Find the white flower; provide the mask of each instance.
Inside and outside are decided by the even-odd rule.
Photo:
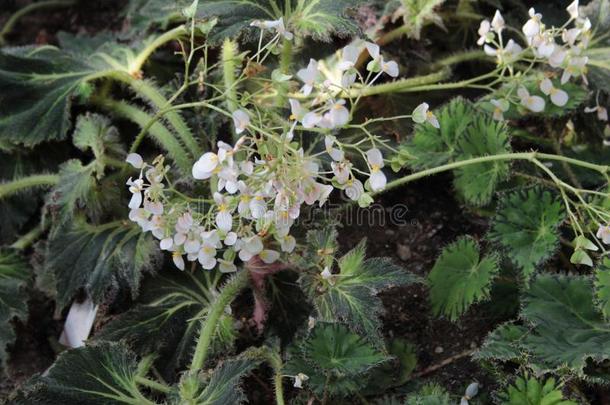
[[[283,17],[281,17],[277,20],[269,20],[263,21],[257,20],[253,21],[250,25],[263,29],[275,29],[275,31],[289,41],[293,39],[294,36],[291,32],[287,31],[284,24]]]
[[[303,118],[302,123],[304,128],[312,128],[319,124],[322,119],[322,117],[319,113],[315,112],[307,112]]]
[[[548,58],[554,53],[556,45],[554,38],[550,35],[543,35],[535,37],[537,39],[532,43],[535,48],[535,53],[537,57],[544,58]]]
[[[201,244],[201,242],[197,239],[187,239],[184,243],[184,247],[185,253],[189,254],[193,254],[200,250]]]
[[[399,74],[399,70],[397,62],[393,61],[384,61],[382,57],[381,62],[381,67],[382,71],[389,75],[391,77],[397,77]]]
[[[291,114],[290,119],[298,121],[302,121],[306,113],[308,112],[307,109],[303,108],[298,100],[293,99],[289,99],[289,103],[291,107]]]
[[[222,273],[229,273],[236,272],[237,268],[235,264],[229,261],[228,261],[220,259],[218,260],[219,266],[219,271]]]
[[[571,46],[575,46],[574,45],[581,33],[581,30],[578,28],[572,28],[570,29],[564,30],[562,33],[562,40],[567,44]]]
[[[494,119],[498,121],[503,121],[504,119],[503,113],[507,111],[508,111],[510,105],[509,105],[508,101],[507,101],[503,99],[501,100],[491,99],[490,102],[494,107],[493,116]]]
[[[313,317],[309,316],[308,321],[308,329],[310,330],[314,328],[316,323],[316,319]]]
[[[216,257],[217,252],[215,246],[211,244],[206,242],[201,247],[198,252],[197,259],[203,268],[207,270],[211,270],[215,267],[217,262]]]
[[[563,90],[555,88],[549,78],[544,78],[540,84],[540,89],[545,95],[550,96],[552,103],[560,107],[564,106],[567,102],[569,97],[567,93]]]
[[[247,112],[241,109],[238,109],[232,113],[232,117],[234,122],[235,132],[238,134],[242,133],[247,127],[250,123],[250,118]]]
[[[131,176],[125,184],[129,186],[129,190],[132,194],[128,207],[133,210],[138,208],[141,206],[143,197],[142,198],[142,193],[144,185],[143,179],[139,178],[133,181]]]
[[[140,169],[144,166],[144,163],[142,158],[139,154],[135,153],[131,153],[129,154],[128,154],[125,161],[130,164],[135,168]]]
[[[366,42],[365,46],[370,55],[372,59],[367,65],[367,70],[373,72],[382,71],[392,77],[397,77],[399,73],[398,64],[394,61],[385,61],[383,57],[380,53],[380,49],[378,45],[370,42]]]
[[[594,107],[585,107],[584,111],[587,113],[596,112],[597,112],[597,116],[598,120],[603,121],[608,121],[608,113],[606,108],[598,105]]]
[[[206,152],[201,156],[193,166],[192,170],[192,174],[195,179],[201,180],[210,178],[219,164],[219,156],[212,152]]]
[[[577,19],[579,16],[579,9],[578,11],[579,5],[579,0],[574,0],[566,9],[570,16],[570,19]]]
[[[239,251],[239,258],[245,262],[249,260],[256,255],[262,252],[264,248],[262,241],[258,235],[255,235],[249,238],[242,239],[241,249]]]
[[[170,250],[173,246],[173,239],[172,237],[168,237],[163,239],[160,241],[160,249],[163,250]]]
[[[341,99],[333,104],[330,108],[329,115],[329,119],[331,124],[333,128],[342,127],[349,122],[350,116],[348,109],[344,105],[346,101]],[[334,159],[337,160],[343,160],[341,159]]]
[[[266,211],[267,205],[263,195],[257,194],[249,201],[249,207],[250,213],[254,219],[258,219],[263,217]]]
[[[281,250],[284,252],[290,253],[295,249],[296,245],[296,239],[291,235],[287,235],[283,237],[282,237],[280,241]]]
[[[342,49],[342,57],[338,64],[338,69],[343,72],[352,69],[357,61],[360,54],[360,49],[353,45],[348,45]]]
[[[302,373],[298,373],[294,378],[295,379],[294,386],[296,388],[302,388],[302,386],[303,382],[307,381],[309,378],[306,374]]]
[[[541,21],[542,15],[535,12],[534,8],[530,8],[528,12],[530,17],[530,19],[523,25],[522,30],[526,37],[530,38],[540,33],[541,25]]]
[[[162,215],[164,210],[164,206],[162,202],[159,201],[155,202],[151,201],[149,198],[145,198],[144,201],[144,209],[150,213],[157,216]]]
[[[335,180],[340,184],[344,184],[348,181],[351,171],[350,172],[351,166],[350,162],[345,161],[340,162],[331,162],[331,166],[333,173],[335,176]]]
[[[563,63],[566,58],[567,54],[567,51],[563,48],[558,46],[556,47],[555,47],[554,51],[549,57],[548,61],[550,66],[556,68],[560,67]]]
[[[505,27],[505,22],[499,10],[496,10],[496,11],[493,18],[491,22],[491,26],[496,33],[500,34],[501,32]]]
[[[523,87],[518,89],[517,93],[520,98],[520,101],[522,105],[533,112],[540,112],[544,110],[545,106],[545,102],[543,98],[539,96],[531,96],[527,90]]]
[[[605,225],[607,226],[600,226],[598,230],[596,235],[598,239],[599,239],[605,244],[610,244],[610,225]]]
[[[305,83],[301,89],[301,90],[305,96],[309,95],[313,89],[314,83],[317,77],[318,73],[318,63],[315,59],[310,59],[308,66],[304,69],[300,69],[297,73],[297,77],[298,77]]]
[[[493,39],[493,33],[490,32],[491,28],[491,24],[488,20],[485,20],[481,21],[480,26],[478,30],[479,40],[478,38],[477,43],[480,47],[481,46]]]
[[[327,135],[325,138],[325,149],[326,151],[331,157],[334,161],[342,161],[344,158],[344,154],[342,150],[334,147],[335,139],[333,136]]]
[[[372,190],[376,191],[380,190],[384,188],[387,182],[386,176],[381,170],[384,166],[383,156],[377,147],[366,151],[367,160],[369,164],[371,172],[369,180],[370,185]]]
[[[588,57],[572,57],[569,61],[568,66],[565,68],[561,78],[561,84],[565,84],[569,81],[571,77],[575,76],[582,75],[584,80],[586,81],[584,74],[586,65],[588,62]]]
[[[278,251],[266,249],[259,253],[259,256],[262,261],[267,264],[271,264],[275,262],[279,259],[280,255]]]
[[[217,192],[213,196],[214,200],[216,203],[218,211],[215,220],[216,224],[220,230],[227,232],[231,231],[232,225],[232,216],[229,210],[229,204],[228,199],[221,194]]]
[[[235,232],[228,232],[224,239],[224,244],[227,246],[233,246],[237,241],[238,236],[237,235]]]
[[[373,60],[377,60],[380,56],[380,47],[376,44],[369,42],[365,42],[365,46],[369,54]]]
[[[329,282],[329,284],[333,285],[334,283],[333,275],[330,270],[330,269],[327,265],[320,274],[323,279]]]
[[[177,250],[172,253],[172,259],[175,266],[180,270],[184,270],[185,268],[185,263],[181,252]]]
[[[419,123],[429,122],[433,126],[436,128],[440,128],[440,124],[438,120],[434,114],[429,110],[429,105],[424,102],[415,108],[412,114],[412,118],[414,122]]]
[[[356,201],[361,197],[364,192],[364,188],[362,182],[361,183],[359,179],[354,179],[352,180],[347,182],[347,184],[345,188],[345,193],[351,200]]]

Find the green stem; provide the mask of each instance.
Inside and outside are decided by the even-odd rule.
[[[218,322],[224,310],[247,284],[248,280],[248,271],[243,269],[226,283],[215,300],[210,306],[210,310],[206,319],[202,322],[202,326],[200,334],[194,353],[190,368],[190,372],[196,372],[203,367],[212,341],[215,334]]]
[[[274,378],[273,376],[276,402],[277,405],[284,405],[285,403],[283,391],[283,373],[282,375],[283,367],[282,360],[280,354],[268,348],[265,352],[265,357],[268,362],[272,367],[274,371]]]
[[[365,87],[351,90],[347,96],[351,98],[362,97],[390,93],[411,92],[413,88],[420,88],[423,86],[443,80],[449,77],[451,73],[449,69],[446,68],[436,72],[426,75],[403,79],[385,83],[368,87]]]
[[[425,170],[423,170],[389,182],[383,190],[372,195],[376,195],[396,188],[413,181],[421,178],[473,164],[496,161],[517,160],[525,160],[533,162],[537,159],[550,160],[564,162],[594,170],[604,174],[610,171],[610,166],[599,165],[563,156],[549,154],[536,152],[524,152],[520,153],[510,153],[478,157],[449,163],[444,165]]]
[[[493,60],[483,52],[485,51],[477,49],[474,50],[464,51],[449,56],[439,60],[433,63],[430,67],[431,70],[435,70],[456,64],[474,60]]]
[[[21,237],[11,245],[11,248],[19,250],[23,250],[27,248],[44,232],[45,228],[42,224],[38,224],[38,225]]]
[[[228,111],[231,113],[238,109],[236,86],[236,67],[235,63],[237,50],[237,46],[235,42],[228,38],[224,42],[222,48],[222,54],[223,78],[226,103]]]
[[[279,65],[281,73],[288,75],[291,67],[293,55],[293,46],[291,41],[284,39],[282,45],[282,52],[281,50]],[[286,97],[288,93],[288,83],[281,83],[275,105],[282,107],[286,102]]]
[[[48,1],[43,1],[32,3],[16,11],[6,22],[0,31],[0,45],[5,45],[5,37],[13,28],[19,19],[28,14],[40,10],[61,7],[68,7],[75,4],[77,0],[46,0]]]
[[[165,126],[153,119],[152,116],[138,108],[123,101],[118,101],[111,99],[102,99],[98,97],[92,97],[92,102],[97,105],[108,110],[117,116],[131,121],[137,124],[140,128],[149,130],[152,137],[168,154],[171,159],[175,161],[178,167],[185,173],[189,173],[191,168],[192,162],[188,157],[187,152],[174,136]],[[139,135],[135,140],[130,151],[133,152],[142,141],[147,132],[142,130]]]
[[[166,32],[155,39],[143,49],[129,65],[129,73],[133,75],[138,73],[153,52],[161,46],[171,41],[179,38],[188,33],[184,25],[181,25],[171,30]]]
[[[20,178],[15,180],[0,184],[0,199],[11,195],[28,188],[44,186],[55,186],[59,181],[59,175],[55,174],[39,174]]]
[[[135,376],[135,380],[138,384],[151,388],[160,392],[167,393],[171,392],[171,388],[168,386],[152,380],[139,376]]]
[[[135,79],[126,72],[118,71],[114,71],[107,74],[110,78],[127,84],[138,94],[149,101],[158,109],[164,109],[169,106],[169,102],[159,91],[155,86],[144,80]],[[178,135],[192,154],[192,157],[198,157],[201,152],[200,148],[190,130],[180,115],[176,112],[169,112],[166,116],[167,120],[176,131]]]

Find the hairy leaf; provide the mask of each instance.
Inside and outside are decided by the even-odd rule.
[[[200,330],[201,321],[208,315],[210,303],[214,300],[220,280],[220,273],[199,272],[195,273],[173,271],[169,274],[152,278],[143,283],[140,299],[141,303],[110,322],[96,335],[95,339],[113,341],[125,340],[139,355],[158,354],[161,369],[170,378],[189,361]],[[216,353],[229,351],[236,336],[233,317],[225,313],[220,319],[211,350]]]
[[[561,202],[549,192],[536,188],[507,194],[503,197],[489,234],[490,239],[496,242],[506,249],[508,257],[523,270],[524,278],[528,279],[534,271],[535,267],[551,256],[557,248],[559,238],[557,229],[564,219],[564,215]]]
[[[134,354],[124,345],[119,343],[101,342],[100,343],[67,351],[61,354],[46,375],[36,380],[22,391],[22,404],[68,404],[81,405],[132,403],[149,403],[138,390],[136,386],[136,377],[141,376],[144,367],[139,367]]]
[[[411,168],[420,169],[435,167],[454,160],[458,146],[458,142],[466,135],[468,129],[474,120],[476,116],[475,110],[470,102],[460,97],[453,99],[447,104],[435,112],[439,121],[440,129],[435,128],[429,123],[419,124],[415,126],[414,135],[404,147],[409,154],[414,158],[406,162]]]
[[[122,36],[126,38],[130,38],[136,36],[141,36],[147,32],[153,26],[158,25],[163,29],[167,28],[168,24],[174,20],[180,20],[184,17],[180,14],[180,10],[188,4],[188,0],[178,0],[170,2],[163,0],[129,0],[124,10],[126,23]]]
[[[333,34],[344,36],[352,35],[358,32],[358,28],[352,19],[345,18],[345,10],[360,4],[362,0],[292,0],[289,2],[291,11],[288,20],[284,21],[288,30],[302,37],[309,36],[316,40],[323,40],[328,41]],[[249,26],[254,20],[275,20],[285,16],[287,12],[284,1],[268,0],[251,1],[247,0],[210,0],[199,2],[197,17],[207,19],[218,17],[218,22],[210,34],[210,40],[218,42],[226,38],[234,38],[245,31],[249,32],[251,37],[258,36],[258,32]]]
[[[459,140],[457,146],[458,160],[463,160],[491,155],[507,153],[511,152],[507,127],[504,123],[498,122],[484,116],[477,116],[467,129],[465,136]],[[508,177],[509,171],[509,164],[503,160],[469,165],[455,171],[455,185],[457,189],[464,197],[467,202],[476,205],[484,205],[490,202],[497,184]]]
[[[46,267],[56,275],[58,295],[57,299],[60,307],[66,306],[80,288],[84,288],[96,303],[101,302],[107,289],[111,287],[127,286],[131,291],[132,296],[136,296],[143,271],[152,269],[158,253],[156,243],[150,234],[142,233],[140,229],[132,226],[127,226],[119,222],[95,226],[78,221],[57,230],[49,242],[46,260]]]
[[[435,9],[441,5],[446,0],[400,0],[401,5],[393,14],[393,20],[401,16],[404,22],[404,25],[408,28],[407,35],[412,38],[416,39],[420,39],[421,31],[425,24],[429,21],[436,23],[442,27],[442,18],[436,13]]]
[[[610,319],[610,258],[606,257],[595,271],[595,297],[603,314],[606,319]]]
[[[407,395],[405,405],[448,405],[452,404],[450,396],[445,389],[437,384],[432,383],[424,386],[416,393]]]
[[[365,259],[366,244],[364,239],[356,247],[339,259],[339,273],[332,277],[332,281],[324,280],[317,274],[305,273],[301,279],[307,293],[313,301],[315,307],[321,320],[330,322],[340,320],[345,322],[355,331],[364,333],[366,337],[379,346],[381,340],[379,335],[380,323],[379,316],[383,308],[381,301],[376,295],[379,291],[392,286],[402,285],[418,281],[417,277],[409,273],[386,258],[377,258]]]
[[[51,192],[47,200],[50,205],[59,207],[60,212],[59,219],[61,224],[71,220],[76,210],[80,206],[85,207],[89,210],[99,211],[99,202],[94,199],[90,198],[96,185],[94,177],[94,164],[83,166],[80,160],[76,159],[72,159],[65,162],[61,167],[59,173],[60,179],[58,183]]]
[[[0,139],[31,146],[44,141],[65,139],[70,125],[69,113],[72,97],[77,94],[81,85],[93,72],[89,66],[53,48],[40,48],[21,52],[21,54],[10,54],[0,51],[0,104],[3,114],[0,118]]]
[[[27,302],[27,295],[24,289],[27,280],[30,274],[28,266],[22,257],[15,252],[7,249],[0,249],[0,368],[4,368],[3,367],[7,358],[6,346],[13,343],[15,339],[15,334],[10,323],[15,317],[25,321],[28,313]]]
[[[520,405],[524,404],[533,405],[576,405],[577,403],[573,401],[565,399],[561,390],[561,386],[556,384],[555,378],[550,378],[544,381],[525,375],[525,377],[518,377],[513,385],[509,386],[501,395],[503,405]]]
[[[73,136],[73,142],[75,146],[84,151],[90,150],[96,159],[100,159],[108,155],[112,157],[118,157],[123,158],[125,154],[124,148],[119,142],[118,130],[111,123],[109,119],[101,115],[89,113],[78,117]],[[100,171],[103,171],[103,167]]]
[[[213,405],[240,404],[246,402],[247,398],[240,386],[241,379],[254,368],[258,365],[259,361],[241,355],[240,357],[221,362],[208,376],[204,375],[201,381],[195,382],[199,377],[195,375],[186,374],[181,383],[180,395],[175,394],[169,403],[177,405],[187,403],[197,405]],[[203,390],[196,390],[194,393],[192,387],[203,386]]]
[[[462,237],[444,249],[429,275],[430,289],[430,296],[433,311],[436,315],[444,314],[454,321],[469,308],[473,303],[489,298],[490,286],[491,282],[498,272],[498,255],[492,254],[484,257],[480,256],[479,249],[475,241],[468,237]]]
[[[526,328],[522,326],[507,323],[500,326],[487,336],[483,345],[475,354],[474,357],[479,359],[492,360],[509,361],[521,357],[522,350],[521,343],[527,332]]]
[[[289,348],[290,358],[286,366],[286,373],[295,375],[299,373],[304,373],[310,378],[305,382],[314,392],[321,393],[326,389],[335,394],[343,394],[360,389],[356,376],[361,375],[376,365],[389,359],[363,338],[351,332],[345,327],[339,324],[319,322],[315,327],[309,337],[303,341],[294,342]]]
[[[589,278],[581,276],[577,277],[544,275],[536,278],[525,294],[522,317],[532,325],[532,330],[524,339],[525,347],[535,356],[535,360],[544,366],[553,369],[566,365],[579,375],[583,376],[583,369],[587,360],[598,361],[606,360],[610,351],[610,327],[593,303],[593,287]]]

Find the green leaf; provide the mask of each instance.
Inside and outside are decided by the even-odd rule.
[[[573,401],[565,399],[561,390],[561,386],[557,385],[554,378],[550,378],[545,381],[539,380],[534,377],[529,377],[527,374],[523,377],[517,377],[515,383],[507,388],[501,395],[503,405],[521,405],[525,404],[532,405],[578,405]]]
[[[162,29],[166,29],[171,22],[175,21],[179,21],[183,19],[180,10],[188,4],[188,0],[178,0],[170,2],[163,0],[129,0],[124,10],[125,16],[126,28],[123,30],[122,37],[126,38],[139,37],[147,33],[148,30],[154,26],[158,26]]]
[[[524,339],[525,346],[533,355],[537,363],[552,369],[567,366],[580,376],[584,375],[583,368],[588,360],[601,361],[608,359],[610,351],[610,327],[594,304],[592,283],[588,277],[577,277],[544,275],[536,278],[525,295],[523,302],[522,318],[531,324],[532,330]]]
[[[238,358],[224,361],[217,366],[209,375],[195,375],[185,374],[180,385],[180,392],[171,399],[170,404],[176,404],[213,405],[240,404],[248,400],[240,386],[240,383],[243,377],[261,362],[244,356]],[[202,386],[205,387],[201,390],[197,388]]]
[[[558,228],[565,218],[561,202],[549,192],[536,188],[527,190],[509,193],[503,197],[488,237],[506,249],[508,257],[523,270],[524,277],[527,281],[537,266],[548,259],[555,251],[559,243]]]
[[[234,38],[245,32],[249,37],[258,38],[259,31],[250,27],[251,22],[258,20],[274,20],[284,17],[286,27],[298,37],[311,37],[315,40],[329,41],[332,35],[347,36],[356,34],[359,30],[354,20],[346,17],[345,13],[348,8],[361,4],[363,0],[314,0],[310,1],[296,0],[290,0],[290,14],[285,8],[286,1],[260,0],[255,2],[247,0],[209,0],[200,2],[197,17],[207,19],[217,18],[218,22],[209,34],[209,39],[214,42],[219,42],[227,38]]]
[[[429,274],[430,290],[430,296],[433,312],[437,315],[443,314],[452,320],[456,320],[463,313],[474,303],[489,298],[490,286],[493,279],[499,271],[498,262],[499,258],[497,254],[491,254],[481,258],[477,244],[471,237],[462,237],[445,248]]]
[[[594,283],[595,287],[595,298],[605,318],[610,320],[610,258],[606,257],[602,262],[595,270],[595,279]]]
[[[286,365],[286,373],[294,375],[304,373],[310,378],[304,383],[316,393],[322,393],[326,388],[336,395],[354,391],[360,388],[356,377],[388,359],[363,338],[351,332],[345,327],[339,324],[318,322],[310,336],[303,341],[294,342],[288,349],[291,357]]]
[[[458,96],[435,112],[440,124],[440,129],[435,128],[430,123],[418,124],[415,127],[413,136],[403,148],[412,158],[406,162],[413,169],[424,169],[439,166],[455,159],[458,143],[466,134],[468,129],[476,117],[475,110],[470,102]]]
[[[103,116],[96,114],[87,113],[78,117],[73,136],[73,142],[76,147],[83,151],[91,150],[94,156],[98,160],[103,159],[104,156],[109,156],[123,158],[126,153],[119,141],[119,136],[117,128],[112,125],[109,119]],[[103,172],[103,162],[98,162],[102,167],[97,169],[100,174]]]
[[[444,388],[437,384],[433,383],[423,386],[416,394],[408,394],[404,405],[448,405],[452,404],[450,396]]]
[[[154,404],[140,393],[136,386],[136,378],[143,374],[145,362],[138,364],[134,355],[124,344],[105,342],[101,342],[97,344],[66,351],[60,355],[47,374],[25,388],[22,393],[24,404],[76,404],[99,405],[124,403],[137,404]]]
[[[369,373],[367,386],[359,392],[364,395],[376,395],[387,390],[388,388],[401,386],[407,382],[410,378],[417,365],[417,355],[416,346],[399,337],[390,341],[387,346],[387,350],[393,361],[386,362],[372,369]]]
[[[45,264],[48,270],[53,272],[57,281],[58,305],[63,308],[68,304],[80,288],[84,288],[95,303],[101,303],[108,288],[128,287],[131,291],[132,296],[136,296],[143,271],[151,270],[159,254],[156,243],[150,234],[141,233],[140,228],[118,222],[95,226],[77,220],[72,224],[57,229],[49,243]]]
[[[517,359],[522,356],[521,342],[527,333],[527,329],[522,326],[506,323],[498,327],[491,333],[486,338],[483,345],[473,356],[478,359],[508,361]]]
[[[65,139],[70,125],[70,110],[72,97],[78,92],[80,85],[94,72],[89,66],[53,48],[46,47],[31,50],[19,54],[10,54],[0,51],[0,103],[3,107],[3,114],[0,118],[0,139],[31,146],[44,141]]]
[[[30,272],[27,264],[22,257],[15,252],[7,249],[0,249],[0,358],[0,368],[3,368],[8,356],[6,352],[6,346],[13,343],[16,337],[10,322],[16,318],[23,320],[27,318],[28,313],[27,300],[27,295],[24,289],[26,282],[30,275]]]
[[[59,173],[60,179],[57,185],[53,189],[47,199],[49,207],[57,207],[59,210],[59,223],[65,223],[72,219],[78,207],[85,207],[89,210],[96,212],[100,211],[99,201],[91,197],[96,183],[94,177],[94,165],[90,164],[84,167],[79,159],[72,159],[65,162],[61,167]]]
[[[332,322],[340,320],[345,322],[355,331],[364,333],[366,337],[377,345],[381,344],[382,340],[379,335],[380,323],[379,316],[383,309],[381,301],[377,296],[378,292],[389,287],[407,284],[418,281],[418,278],[395,265],[387,258],[377,258],[365,259],[366,244],[364,239],[356,247],[339,259],[339,273],[331,278],[332,282],[322,279],[317,272],[304,274],[301,279],[304,289],[312,300],[321,320]]]
[[[139,355],[158,354],[161,369],[171,379],[175,370],[183,369],[190,359],[200,331],[201,320],[206,318],[210,309],[210,304],[218,293],[220,273],[198,272],[194,274],[173,270],[169,274],[147,279],[142,286],[139,304],[110,322],[95,336],[96,340],[118,341],[123,340],[129,343]],[[233,317],[225,312],[220,319],[212,345],[211,351],[215,353],[226,353],[231,350],[236,334]]]
[[[401,6],[393,15],[393,19],[402,16],[405,25],[408,29],[407,34],[408,37],[416,39],[420,39],[421,31],[425,24],[429,21],[436,23],[442,27],[442,18],[434,11],[446,0],[401,0]]]
[[[456,160],[465,160],[478,157],[507,153],[511,151],[509,140],[508,130],[505,124],[484,116],[477,116],[466,130],[466,134],[458,141],[457,148],[458,156]],[[455,187],[464,197],[467,202],[476,205],[485,205],[489,203],[494,193],[497,184],[509,176],[509,164],[503,160],[469,165],[455,171]]]

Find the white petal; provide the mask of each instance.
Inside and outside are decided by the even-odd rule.
[[[544,78],[540,84],[540,89],[545,95],[549,95],[553,89],[553,85],[550,79],[548,78]]]
[[[141,192],[137,192],[132,195],[132,196],[128,205],[129,208],[133,210],[139,208],[142,202],[142,194]]]
[[[224,212],[219,212],[216,217],[216,224],[220,230],[227,232],[231,230],[232,226],[232,216],[229,212],[223,211]]]
[[[349,112],[347,108],[339,104],[335,104],[331,109],[330,114],[330,118],[332,123],[334,127],[341,127],[345,125],[349,122]]]
[[[172,256],[175,266],[180,270],[184,270],[185,268],[185,263],[183,258],[182,255],[178,254],[173,254]]]
[[[170,237],[166,238],[165,238],[160,241],[160,248],[163,250],[168,250],[172,248],[173,244],[173,239]]]
[[[303,118],[302,123],[305,128],[312,128],[318,124],[321,120],[322,118],[319,113],[312,112],[308,112]]]
[[[501,32],[505,25],[505,22],[499,10],[496,10],[495,14],[492,20],[491,25],[496,32],[499,33]]]
[[[399,71],[398,64],[394,61],[388,61],[390,62],[383,63],[382,67],[383,71],[389,75],[391,77],[396,77],[399,75]]]
[[[540,30],[540,24],[536,21],[532,19],[529,19],[523,27],[522,30],[526,37],[533,37],[538,34],[539,34]]]
[[[281,248],[283,252],[291,253],[294,249],[296,245],[296,239],[291,235],[287,235],[282,239],[281,244]]]
[[[225,238],[224,241],[225,245],[230,246],[234,245],[236,243],[237,239],[237,234],[234,232],[229,232]]]
[[[377,191],[381,190],[386,187],[387,180],[385,174],[380,170],[372,173],[369,179],[369,183],[373,191]]]
[[[232,117],[234,122],[235,130],[237,134],[242,133],[250,123],[250,118],[247,112],[243,110],[239,109],[240,110],[237,110],[232,113]]]
[[[370,42],[365,42],[365,46],[368,52],[372,59],[376,59],[379,57],[380,53],[380,49],[378,45]]]
[[[413,110],[412,115],[412,120],[417,123],[424,123],[426,120],[427,112],[429,108],[428,104],[424,102],[419,105]]]
[[[565,106],[569,98],[568,94],[564,90],[558,89],[556,89],[551,95],[551,100],[553,104],[560,107]]]
[[[260,252],[259,256],[264,263],[269,264],[273,263],[278,260],[280,256],[279,252],[278,252],[274,250],[262,250],[264,251]]]
[[[198,252],[201,246],[200,242],[197,240],[190,239],[186,240],[184,244],[184,248],[185,252],[190,254]]]
[[[209,178],[212,172],[218,165],[219,160],[217,155],[212,152],[207,152],[199,158],[197,162],[193,165],[192,171],[193,177],[197,179],[202,179]]]
[[[379,167],[383,167],[384,163],[382,154],[380,150],[376,148],[372,148],[366,152],[367,160],[368,161],[370,165],[374,165]]]
[[[135,153],[131,153],[127,155],[126,162],[130,164],[135,168],[139,169],[142,168],[144,163],[142,158],[139,154]]]
[[[579,0],[574,0],[566,9],[572,19],[574,19],[578,18],[579,14],[578,7],[579,9]]]
[[[527,104],[527,108],[534,112],[540,112],[544,110],[545,106],[545,102],[543,98],[539,96],[531,96],[528,100]]]

